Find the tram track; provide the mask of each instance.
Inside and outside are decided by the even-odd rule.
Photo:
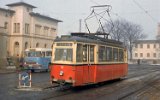
[[[137,97],[138,95],[140,96],[141,95],[146,92],[145,90],[149,88],[152,88],[156,81],[158,81],[160,79],[160,77],[157,76],[157,77],[154,77],[149,80],[148,80],[148,82],[144,82],[144,85],[141,88],[138,89],[137,90],[133,91],[125,95],[125,96],[119,97],[118,100],[127,100],[126,98],[129,98],[130,96],[132,96],[132,95],[136,95]],[[155,86],[154,88],[156,88],[157,89]],[[160,89],[158,89],[159,91]],[[137,93],[138,95],[136,95]],[[141,92],[142,92],[142,93]],[[140,94],[141,93],[141,94]]]
[[[42,91],[38,92],[32,92],[40,94],[40,98],[39,96],[37,100],[54,100],[52,99],[60,100],[64,99],[71,100],[72,95],[73,96],[73,100],[75,99],[80,100],[82,99],[85,100],[91,99],[96,100],[96,99],[103,100],[127,100],[131,97],[137,96],[138,97],[149,95],[150,91],[147,90],[150,89],[154,89],[158,91],[160,91],[160,88],[158,88],[155,86],[153,86],[156,81],[159,80],[160,73],[160,69],[157,67],[147,66],[143,68],[135,67],[135,69],[133,68],[134,66],[133,67],[129,67],[130,70],[126,79],[121,81],[108,81],[104,83],[97,86],[91,86],[91,85],[83,87],[77,90],[76,90],[72,88],[68,88],[63,90],[62,91],[58,85],[52,87],[50,83],[49,84],[49,79],[47,73],[43,75],[43,73],[37,73],[33,74],[32,80],[33,82],[32,86],[37,86],[40,88],[42,88]],[[7,89],[11,90],[13,86],[12,83],[15,84],[12,82],[16,82],[18,81],[14,79],[18,77],[18,74],[15,74],[7,76],[6,74],[4,76],[6,76],[5,78],[2,76],[0,79],[5,80],[11,80],[8,82],[12,85],[10,86],[8,85]],[[5,82],[1,82],[1,87],[5,86]],[[16,90],[16,93],[20,93],[19,91],[17,92]],[[137,99],[132,99],[135,100]]]
[[[103,96],[105,97],[106,95],[112,98],[112,97],[116,97],[111,94],[119,94],[118,92],[116,93],[116,91],[120,91],[119,90],[123,91],[127,91],[129,89],[133,88],[132,91],[130,91],[127,93],[121,95],[117,95],[116,99],[114,98],[115,100],[119,99],[117,100],[122,100],[127,97],[140,91],[145,88],[147,88],[148,85],[149,87],[151,83],[153,83],[159,79],[158,77],[154,77],[160,74],[160,71],[158,70],[157,70],[152,71],[154,70],[148,72],[150,73],[148,75],[146,71],[146,73],[142,73],[137,75],[137,74],[132,76],[131,74],[126,80],[119,81],[121,82],[117,81],[118,82],[107,83],[97,88],[91,88],[79,90],[84,95],[86,95],[94,97],[95,96],[95,98],[103,97]],[[71,95],[80,95],[75,93],[78,93],[74,91],[73,92],[71,88],[70,88],[71,90],[63,91],[54,91],[53,95],[50,96],[43,99],[44,100],[49,100],[57,98],[69,97]],[[145,79],[149,76],[153,76],[148,79]],[[92,91],[92,92],[88,94],[88,92],[86,91]],[[138,85],[139,84],[137,87],[137,81],[138,83],[139,81]],[[136,86],[135,88],[131,86]],[[94,95],[94,91],[95,93],[96,95]],[[106,91],[107,91],[109,92],[103,92]],[[107,90],[112,90],[110,91]],[[125,88],[124,86],[125,84]],[[86,92],[87,94],[85,94]],[[84,91],[84,94],[83,93]]]
[[[52,86],[44,89],[45,90],[54,90],[54,94],[53,94],[50,96],[43,98],[41,99],[44,100],[49,100],[55,98],[56,98],[70,94],[74,93],[71,91],[70,92],[71,86],[70,88],[66,87],[63,87],[63,88],[59,86]]]

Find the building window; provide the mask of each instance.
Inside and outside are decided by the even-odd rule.
[[[44,48],[47,48],[47,44],[46,45],[45,43]]]
[[[26,23],[25,26],[25,33],[28,34],[29,34],[30,28],[29,29],[29,24]]]
[[[143,57],[143,53],[140,53],[140,57]]]
[[[150,57],[150,53],[147,53],[147,57]]]
[[[154,44],[154,48],[156,48],[156,44]]]
[[[28,13],[30,10],[31,9],[27,7],[26,9]]]
[[[7,29],[8,29],[8,22],[5,22],[4,24],[4,28]]]
[[[37,49],[39,47],[39,43],[37,43],[36,46]]]
[[[28,42],[25,42],[25,51],[28,47]]]
[[[35,25],[35,34],[41,34],[41,25]]]
[[[138,53],[135,53],[135,57],[138,57]]]
[[[157,58],[156,57],[156,53],[153,53],[153,57]]]
[[[160,59],[160,52],[158,56],[159,56]]]
[[[14,56],[19,57],[19,42],[15,42],[14,45]]]
[[[143,48],[143,44],[140,44],[140,48]]]
[[[14,23],[14,33],[20,33],[20,23]]]
[[[150,48],[150,44],[147,44],[147,48],[149,49]]]
[[[44,27],[44,35],[49,36],[48,33],[49,27]]]
[[[55,28],[51,28],[50,32],[50,36],[54,34],[55,34],[56,30]]]
[[[8,17],[8,13],[7,14],[6,12],[5,17]]]
[[[138,44],[135,44],[135,48],[138,48]]]

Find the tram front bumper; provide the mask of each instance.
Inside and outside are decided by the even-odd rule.
[[[52,78],[51,82],[52,80],[53,84],[55,82],[56,83],[63,84],[67,83],[71,84],[75,83],[75,80],[73,80],[67,79],[69,80],[58,79]]]

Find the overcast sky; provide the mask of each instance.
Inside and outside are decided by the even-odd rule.
[[[23,0],[25,2],[37,7],[34,11],[42,14],[64,21],[61,23],[59,23],[59,34],[69,34],[69,32],[78,32],[79,30],[79,19],[83,19],[81,20],[83,21],[91,12],[90,6],[101,5],[110,5],[112,6],[111,15],[111,19],[113,20],[118,18],[122,18],[134,23],[142,26],[144,31],[143,32],[148,35],[148,39],[155,39],[155,37],[157,33],[157,26],[159,21],[160,23],[160,0]],[[16,2],[23,1],[21,0],[0,0],[0,7],[4,8],[8,8],[4,5]],[[92,22],[88,21],[88,24],[90,24],[90,28],[91,32],[95,32],[97,28],[93,26],[98,26],[96,22]],[[84,22],[82,22],[82,27],[82,31],[87,31],[85,27]]]

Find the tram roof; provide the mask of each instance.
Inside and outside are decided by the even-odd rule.
[[[114,40],[104,38],[96,36],[92,34],[82,33],[77,33],[79,34],[75,33],[71,33],[71,35],[63,35],[59,38],[57,38],[53,41],[58,42],[64,41],[67,42],[77,41],[76,42],[91,43],[99,44],[110,45],[119,46],[123,46],[122,42]]]

